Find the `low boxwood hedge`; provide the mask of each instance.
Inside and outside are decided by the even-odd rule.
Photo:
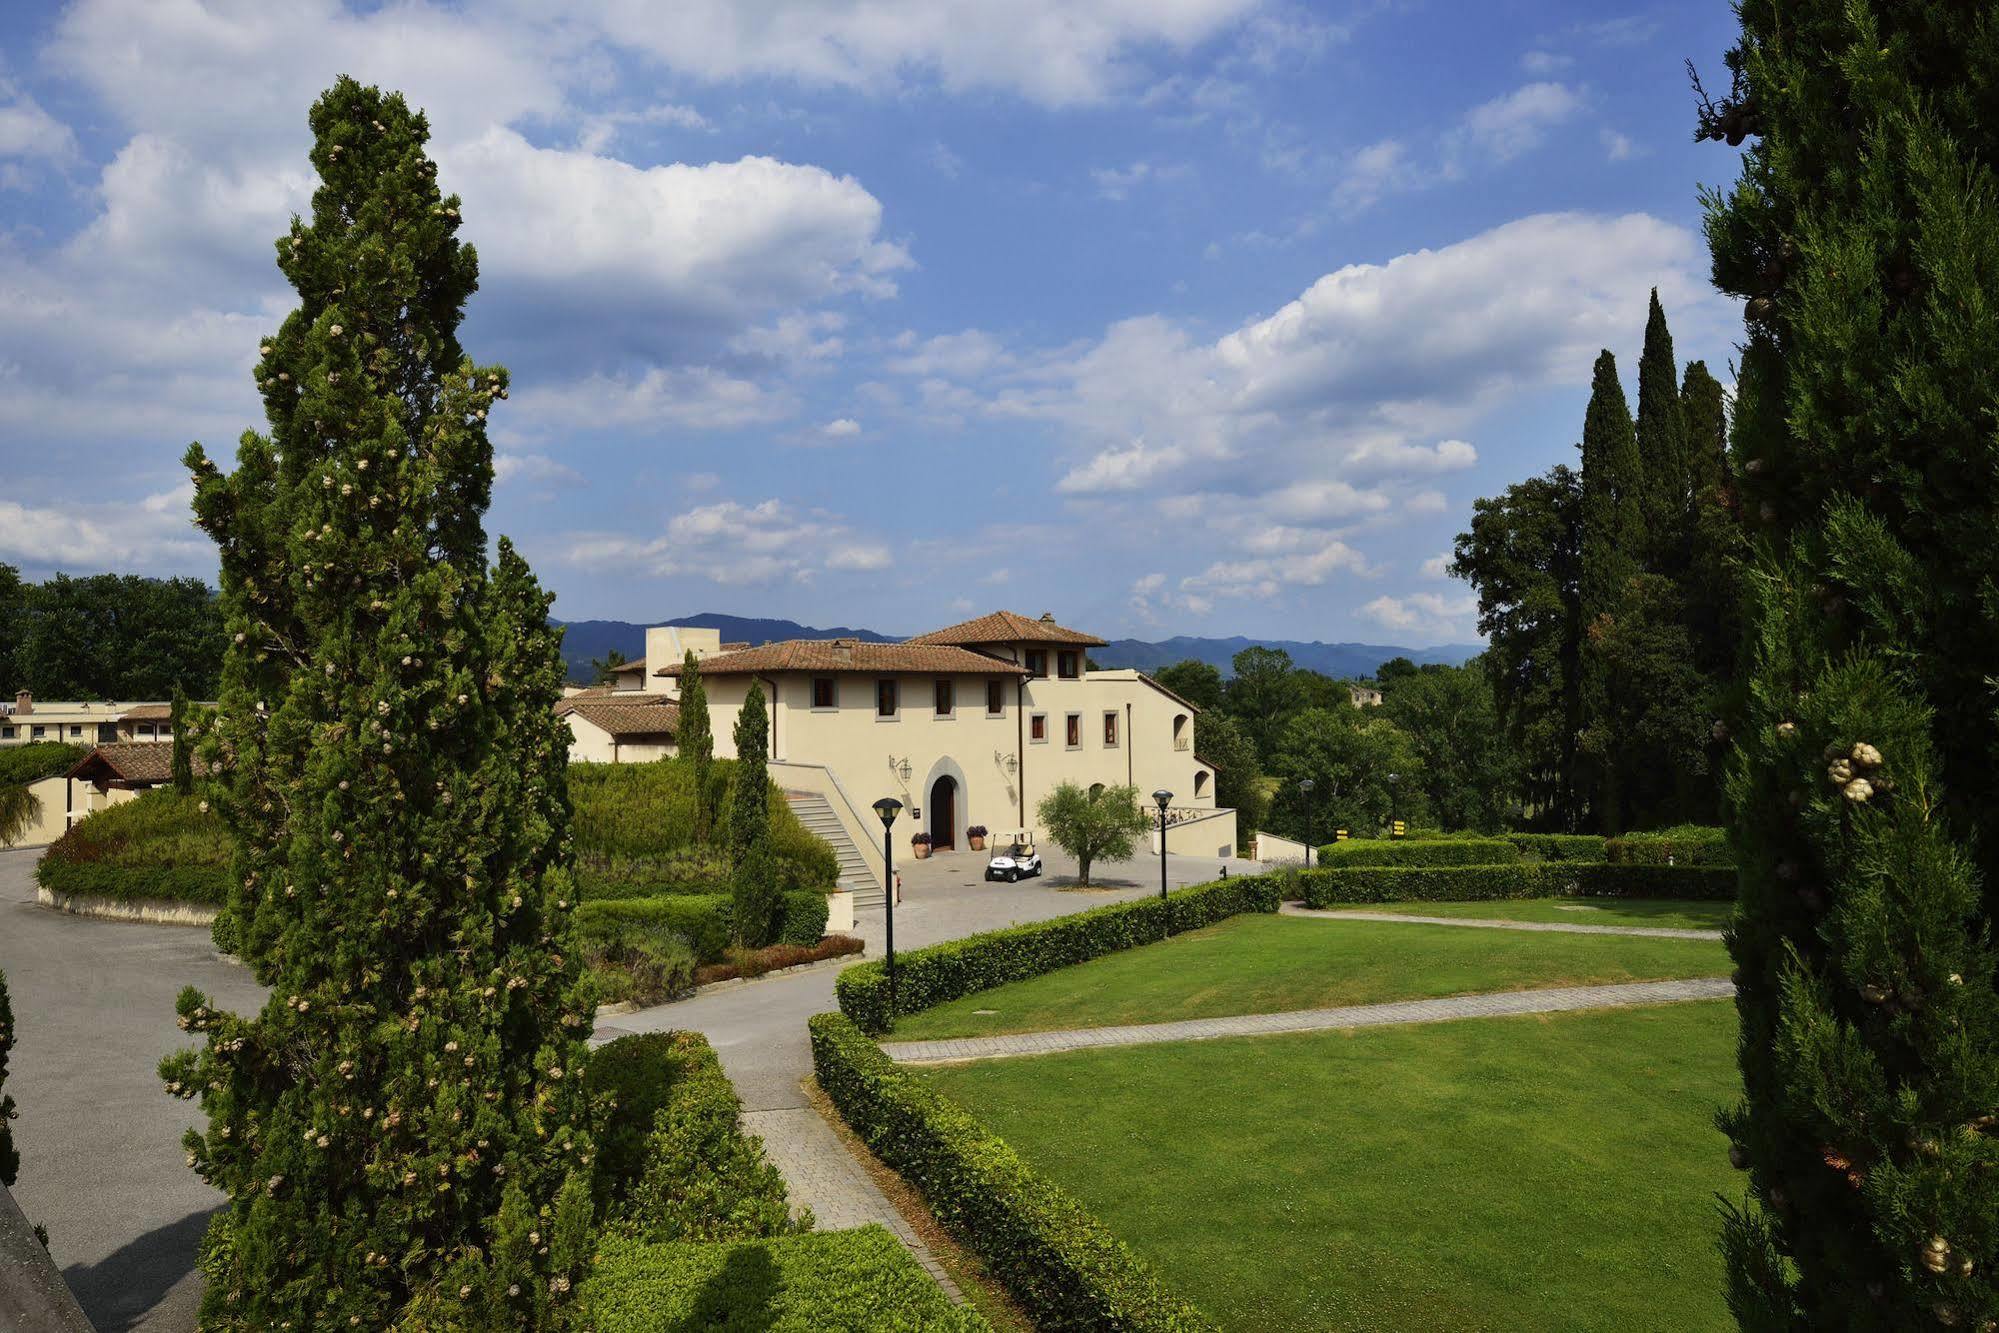
[[[30,784],[65,773],[90,752],[88,747],[60,742],[43,741],[8,746],[0,750],[0,787]]]
[[[922,1080],[897,1067],[855,1024],[841,1014],[820,1014],[809,1021],[816,1077],[833,1104],[874,1153],[919,1191],[938,1220],[962,1243],[978,1254],[1043,1329],[1158,1331],[1212,1330],[1213,1325],[1192,1306],[1168,1292],[1153,1271],[1071,1196],[1032,1170],[1011,1147]]]
[[[1319,864],[1330,866],[1418,865],[1428,866],[1508,864],[1521,860],[1522,849],[1502,838],[1439,838],[1404,842],[1385,839],[1352,840],[1327,844],[1319,849]]]
[[[1614,863],[1689,866],[1733,866],[1734,860],[1725,829],[1710,826],[1685,825],[1663,830],[1628,834],[1606,840],[1604,860]]]
[[[577,923],[587,942],[593,938],[608,938],[620,923],[637,922],[665,926],[684,935],[701,963],[721,960],[731,943],[733,900],[729,893],[672,894],[650,897],[582,900],[577,907]],[[811,890],[794,890],[783,893],[778,942],[805,945],[816,943],[824,934],[829,908],[826,894]]]
[[[890,1010],[885,962],[868,962],[842,970],[834,984],[841,1010],[865,1031],[878,1035],[889,1031],[897,1014],[912,1014],[964,995],[1145,944],[1250,911],[1275,912],[1281,897],[1280,880],[1273,876],[1236,876],[1173,892],[1164,900],[1152,897],[1106,906],[1056,919],[997,930],[897,954],[895,1010]]]
[[[1298,872],[1295,880],[1307,907],[1319,908],[1368,903],[1481,901],[1562,896],[1588,896],[1727,901],[1736,897],[1735,870],[1727,868],[1571,862],[1526,862],[1494,866],[1414,866],[1327,868]]]
[[[579,1287],[579,1325],[603,1333],[679,1333],[691,1329],[750,1330],[779,1333],[989,1333],[990,1325],[974,1311],[956,1308],[893,1234],[873,1224],[859,1229],[735,1243],[651,1243],[614,1237],[604,1243],[590,1274]]]

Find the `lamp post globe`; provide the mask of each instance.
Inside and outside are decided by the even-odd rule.
[[[1304,829],[1305,833],[1303,863],[1308,869],[1311,865],[1313,860],[1312,825],[1312,808],[1310,797],[1316,783],[1311,777],[1305,777],[1299,783],[1299,789],[1304,799]]]
[[[883,834],[886,967],[889,996],[889,1014],[891,1023],[896,1012],[895,956],[893,934],[893,911],[897,894],[892,849],[892,826],[904,806],[897,798],[885,797],[874,802],[873,807],[883,825]]]
[[[1167,896],[1167,850],[1166,845],[1167,811],[1174,793],[1162,788],[1152,794],[1159,811],[1159,846],[1161,885],[1160,893],[1163,902]]]

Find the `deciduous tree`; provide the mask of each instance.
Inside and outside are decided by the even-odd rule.
[[[1078,884],[1089,886],[1093,864],[1104,860],[1125,861],[1135,854],[1138,839],[1152,826],[1152,817],[1139,804],[1138,790],[1130,786],[1105,787],[1093,792],[1072,783],[1062,783],[1041,800],[1037,807],[1037,819],[1051,841],[1075,858],[1078,864]]]

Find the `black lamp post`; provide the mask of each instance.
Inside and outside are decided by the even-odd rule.
[[[1174,794],[1162,788],[1153,792],[1153,798],[1157,804],[1159,812],[1161,891],[1162,902],[1167,898],[1167,850],[1166,846],[1167,828],[1167,808]]]
[[[1313,861],[1312,824],[1312,807],[1310,798],[1315,786],[1314,779],[1307,777],[1299,781],[1299,789],[1303,797],[1305,838],[1304,867],[1310,868]]]
[[[889,1014],[892,1022],[896,1011],[895,958],[893,936],[893,911],[896,893],[892,854],[892,826],[903,807],[900,801],[890,796],[874,802],[873,808],[881,820],[884,828],[885,907],[886,911],[886,962],[889,996]]]
[[[1397,799],[1397,788],[1398,774],[1391,772],[1386,775],[1386,780],[1390,790],[1391,805],[1390,832],[1391,839],[1395,836],[1394,828],[1398,806]]]

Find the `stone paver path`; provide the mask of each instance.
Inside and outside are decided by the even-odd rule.
[[[1489,918],[1463,918],[1415,914],[1334,909],[1310,909],[1287,903],[1280,907],[1281,914],[1308,918],[1418,924],[1542,932],[1630,936],[1710,941],[1722,941],[1722,931],[1694,928],[1618,926],[1560,922],[1536,922]]]
[[[1073,1050],[1397,1024],[1427,1023],[1469,1018],[1658,1004],[1732,996],[1734,986],[1728,977],[1529,990],[1266,1014],[985,1037],[882,1043],[882,1049],[899,1063],[924,1064],[1036,1055]]]

